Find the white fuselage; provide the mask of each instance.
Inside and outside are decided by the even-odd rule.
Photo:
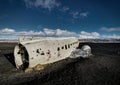
[[[28,67],[32,67],[30,68],[37,66],[35,65],[41,64],[41,65],[55,62],[66,58],[70,56],[71,52],[76,49],[76,46],[77,48],[79,44],[78,39],[73,39],[74,38],[70,39],[38,39],[24,40],[23,38],[15,48],[14,54],[15,58],[16,67],[19,68],[19,66],[23,64],[24,62],[24,60],[29,63]],[[27,56],[27,60],[26,58]]]

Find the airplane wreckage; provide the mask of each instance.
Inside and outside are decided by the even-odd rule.
[[[45,65],[62,60],[62,59],[71,58],[83,57],[85,58],[90,56],[91,54],[91,49],[88,45],[84,45],[81,49],[77,49],[78,45],[79,47],[79,43],[78,39],[74,38],[70,38],[66,39],[62,38],[20,38],[18,43],[15,47],[14,52],[14,56],[15,62],[17,69],[22,69],[26,71],[24,72],[29,72],[29,71],[34,69],[35,67],[38,70],[44,69],[44,65]]]

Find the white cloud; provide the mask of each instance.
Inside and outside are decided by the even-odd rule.
[[[120,31],[120,27],[116,28],[109,28],[103,27],[99,30],[107,31],[107,32]]]
[[[39,31],[37,32],[30,30],[32,31],[22,31],[18,32],[13,29],[7,28],[0,30],[0,38],[3,37],[1,38],[5,37],[9,37],[9,36],[17,38],[20,37],[24,36],[25,37],[30,37],[34,36],[41,37],[77,37],[77,34],[75,32],[71,32],[66,30],[56,29],[56,30],[45,28],[44,27],[43,31]]]
[[[66,12],[70,10],[70,8],[66,6],[64,6],[60,9],[58,9],[62,12]]]
[[[76,37],[78,35],[74,32],[71,32],[66,30],[56,29],[57,30],[48,29],[44,29],[43,33],[47,36],[60,37]]]
[[[70,37],[76,37],[78,35],[74,32],[72,32],[65,30],[57,29],[56,31],[56,35],[58,36],[62,36],[65,37],[63,36]]]
[[[16,32],[15,35],[20,36],[32,36],[30,37],[35,36],[44,36],[44,33],[41,31],[37,32],[33,31],[23,31],[19,32]]]
[[[15,30],[14,29],[6,28],[1,30],[0,29],[0,34],[10,34],[15,32]]]
[[[88,16],[89,12],[81,12],[76,11],[76,12],[69,13],[72,14],[72,15],[74,19],[83,18]]]
[[[63,7],[63,11],[65,12],[69,10],[71,8],[67,7]]]
[[[37,32],[30,30],[32,31],[20,31],[18,32],[13,29],[7,28],[0,30],[0,39],[7,39],[5,38],[10,39],[16,39],[20,37],[76,37],[82,39],[111,39],[109,38],[116,39],[120,39],[120,35],[112,34],[114,35],[102,35],[97,32],[91,32],[81,31],[80,34],[77,34],[77,33],[66,30],[57,29],[53,30],[53,29],[44,28],[43,31],[39,31]]]
[[[56,0],[24,0],[25,3],[27,7],[31,7],[31,6],[35,7],[39,7],[47,9],[50,11],[54,8],[60,6],[60,2],[59,4]]]
[[[84,11],[86,12],[80,11],[76,11],[72,10],[67,6],[63,6],[62,3],[58,2],[58,0],[23,0],[26,6],[26,7],[30,8],[34,7],[39,8],[40,7],[41,8],[48,9],[50,11],[55,8],[57,8],[58,11],[66,13],[66,14],[71,16],[72,19],[78,19],[88,17],[89,13],[90,12]],[[59,15],[59,18],[63,17],[61,16],[63,15]]]
[[[83,17],[87,17],[89,13],[90,12],[83,12],[79,14],[81,15],[79,16]]]
[[[113,34],[111,35],[102,35],[97,32],[89,32],[81,31],[79,37],[81,39],[120,39],[120,35]]]
[[[111,39],[109,38],[114,39],[120,39],[120,35],[112,34],[114,35],[102,35],[101,38],[107,39]]]
[[[92,33],[89,32],[81,31],[79,37],[79,38],[86,39],[93,39],[100,38],[100,34],[96,32],[90,32]]]
[[[75,18],[79,18],[79,12],[74,12],[73,14],[72,12],[73,18],[77,19]]]
[[[45,28],[44,30],[43,28],[43,34],[44,32],[45,36],[55,36],[55,32],[57,31],[54,30]]]

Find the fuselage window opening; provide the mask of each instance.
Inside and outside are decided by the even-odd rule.
[[[42,50],[41,55],[45,55],[45,54]]]
[[[40,53],[39,48],[38,50],[37,48],[36,53]]]
[[[57,51],[60,51],[60,48],[58,46]]]
[[[65,45],[65,49],[67,49],[67,45]]]
[[[68,48],[70,48],[70,45],[68,43]]]
[[[64,46],[62,46],[62,49],[64,49]]]
[[[50,54],[50,50],[48,50],[47,54]]]

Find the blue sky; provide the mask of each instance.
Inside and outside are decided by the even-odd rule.
[[[120,4],[119,6],[120,1],[118,0],[0,0],[0,38],[4,39],[5,38],[17,38],[23,36],[60,36],[64,37],[68,36],[72,37],[73,36],[83,38],[97,38],[101,37],[112,38],[120,38]]]

